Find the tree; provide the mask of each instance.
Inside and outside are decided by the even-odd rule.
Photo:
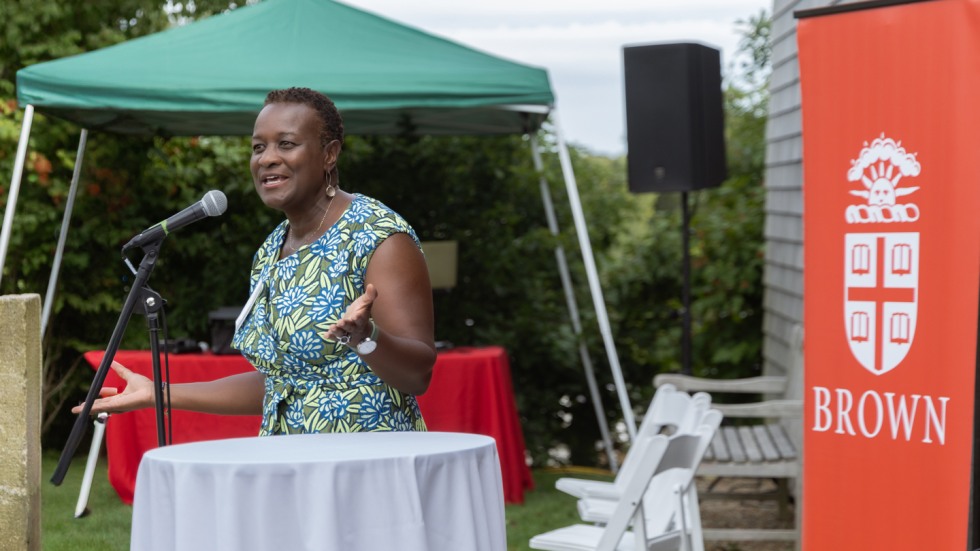
[[[165,142],[148,138],[121,137],[96,133],[90,136],[73,227],[63,263],[63,277],[44,342],[44,365],[45,429],[53,426],[65,400],[76,394],[84,374],[78,369],[82,362],[77,351],[93,348],[108,336],[120,298],[120,283],[129,277],[120,263],[108,263],[132,229],[128,221],[153,219],[153,215],[136,216],[138,212],[168,208],[183,203],[192,192],[178,193],[172,181],[153,200],[137,201],[131,191],[138,182],[140,191],[154,162],[153,151],[159,151]],[[87,2],[11,0],[0,4],[0,99],[0,171],[11,174],[23,116],[14,97],[16,71],[26,66],[103,47],[165,29],[177,17],[203,16],[234,7],[226,1],[202,0],[166,12],[160,0],[95,0]],[[78,129],[65,122],[38,114],[35,121],[0,292],[7,293],[35,292],[43,294],[74,165]],[[0,207],[6,207],[7,187],[0,184]]]

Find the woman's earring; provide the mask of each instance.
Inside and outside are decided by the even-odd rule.
[[[336,187],[332,183],[331,173],[330,175],[329,171],[326,175],[327,185],[325,189],[325,195],[329,198],[335,197],[336,191]]]

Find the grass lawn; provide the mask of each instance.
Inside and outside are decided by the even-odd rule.
[[[74,459],[62,484],[56,487],[49,481],[57,465],[59,451],[49,451],[44,454],[42,477],[42,550],[47,551],[128,551],[132,508],[120,501],[107,479],[105,457],[101,459],[95,474],[88,502],[89,514],[79,519],[73,518],[87,458],[81,456]],[[525,493],[525,503],[521,505],[507,505],[505,510],[507,527],[508,551],[528,551],[528,540],[535,534],[577,522],[575,499],[554,489],[554,481],[561,476],[572,476],[605,480],[611,480],[611,476],[574,473],[570,474],[547,470],[534,470],[533,474],[535,482],[535,490]]]
[[[60,451],[46,451],[43,458],[41,478],[42,482],[42,550],[47,551],[117,551],[128,551],[131,520],[131,507],[121,502],[107,479],[105,457],[101,458],[95,473],[88,501],[89,514],[78,519],[74,517],[87,457],[81,456],[74,458],[62,484],[56,487],[50,481],[58,462]]]

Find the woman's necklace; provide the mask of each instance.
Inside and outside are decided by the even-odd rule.
[[[298,240],[298,245],[294,243],[292,238],[293,236],[292,225],[290,228],[286,243],[294,252],[306,244],[311,237],[319,233],[334,201],[334,197],[330,197],[327,208],[325,210],[320,222],[316,228]]]

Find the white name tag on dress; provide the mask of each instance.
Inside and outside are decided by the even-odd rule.
[[[256,301],[259,296],[264,290],[264,280],[260,279],[257,284],[235,322],[235,331],[237,332],[248,316],[253,308]]]

